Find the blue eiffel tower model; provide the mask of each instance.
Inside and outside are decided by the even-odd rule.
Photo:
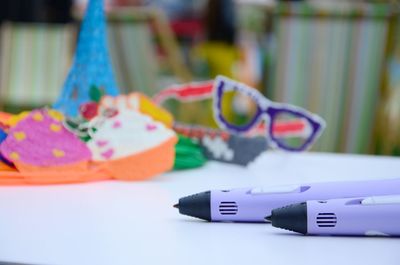
[[[109,58],[107,43],[106,24],[103,0],[90,0],[82,23],[75,55],[74,61],[66,80],[62,92],[54,106],[54,108],[59,110],[68,116],[76,117],[78,115],[79,107],[82,103],[90,101],[90,97],[89,92],[91,87],[95,86],[100,89],[106,94],[115,96],[119,94],[117,85],[114,78],[111,62]]]

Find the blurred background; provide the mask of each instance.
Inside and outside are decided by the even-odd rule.
[[[271,100],[296,104],[320,115],[327,121],[327,129],[312,150],[319,151],[393,155],[400,155],[400,1],[323,0],[301,1],[241,0],[106,0],[106,11],[108,22],[108,43],[114,70],[121,92],[140,91],[150,96],[172,84],[211,79],[220,74],[236,79],[258,89]],[[0,8],[0,109],[15,113],[24,109],[50,105],[56,100],[73,58],[79,26],[87,0],[1,0]],[[198,124],[213,126],[211,109],[209,100],[188,104],[170,103],[178,120]],[[241,116],[243,109],[232,106],[232,110]]]

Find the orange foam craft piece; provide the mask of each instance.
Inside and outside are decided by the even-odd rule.
[[[16,171],[16,169],[10,166],[3,162],[0,162],[0,171]]]
[[[122,180],[145,180],[151,177],[170,170],[172,169],[174,163],[175,149],[174,149],[177,139],[173,137],[160,145],[140,153],[128,156],[128,157],[97,163],[100,165],[109,173],[112,178]]]
[[[100,167],[95,169],[82,171],[42,171],[28,172],[8,171],[4,171],[0,172],[0,185],[33,185],[56,184],[66,184],[88,182],[95,181],[110,180],[111,178],[109,174]]]

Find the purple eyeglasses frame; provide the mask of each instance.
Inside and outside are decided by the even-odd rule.
[[[242,83],[235,81],[223,76],[218,76],[215,80],[213,90],[214,96],[213,98],[214,118],[216,122],[221,128],[226,130],[231,133],[235,133],[239,134],[247,132],[259,123],[264,117],[268,117],[268,128],[266,137],[270,144],[274,147],[287,151],[297,152],[304,151],[310,148],[315,141],[321,134],[325,128],[326,124],[323,118],[300,107],[289,104],[280,103],[272,101],[263,96],[259,91],[253,88],[249,87]],[[285,145],[277,138],[272,134],[273,123],[279,113],[287,113],[299,118],[308,121],[311,126],[312,132],[305,142],[300,146],[296,148]],[[223,116],[221,111],[222,107],[222,99],[223,93],[229,91],[238,91],[252,98],[256,103],[257,109],[253,119],[249,123],[242,125],[234,125],[229,123]]]

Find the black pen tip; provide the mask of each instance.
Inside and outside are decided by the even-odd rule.
[[[267,216],[263,219],[267,222],[271,222],[272,216],[270,215],[271,216]]]
[[[178,203],[174,205],[173,206],[173,207],[179,209],[179,204]]]

